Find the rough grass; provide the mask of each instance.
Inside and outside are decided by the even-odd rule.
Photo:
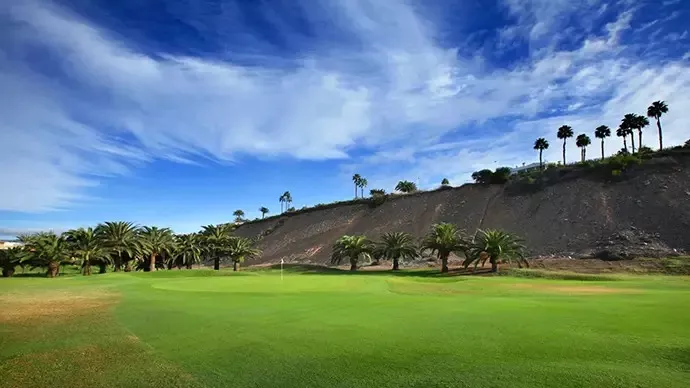
[[[351,274],[333,271],[278,274],[268,271],[239,274],[203,271],[161,271],[151,274],[115,274],[87,277],[0,279],[0,298],[20,311],[31,311],[34,301],[48,302],[57,296],[70,307],[79,297],[104,294],[107,305],[54,319],[30,315],[24,320],[0,321],[0,386],[15,387],[518,387],[685,387],[690,376],[690,310],[690,283],[686,277],[630,277],[567,280],[505,276],[497,277],[435,277],[424,271],[396,274]]]

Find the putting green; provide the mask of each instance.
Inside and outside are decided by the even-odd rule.
[[[274,272],[231,273],[197,270],[50,279],[28,278],[0,280],[0,385],[14,387],[44,386],[63,387],[133,386],[168,387],[536,387],[686,387],[690,375],[690,279],[679,277],[622,278],[614,281],[576,281],[491,277],[437,278],[432,272],[359,274],[336,272],[280,275]]]

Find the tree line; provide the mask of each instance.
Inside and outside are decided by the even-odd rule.
[[[627,141],[629,135],[630,137],[632,155],[636,153],[635,134],[636,130],[638,137],[637,150],[638,152],[643,149],[642,140],[643,129],[647,127],[650,123],[648,118],[654,119],[657,125],[659,141],[659,150],[663,149],[663,135],[661,122],[661,118],[669,109],[665,101],[655,101],[648,107],[646,116],[640,115],[633,113],[626,114],[621,121],[615,135],[623,139],[623,147],[619,153],[629,153]],[[557,129],[557,138],[562,140],[562,157],[563,165],[567,164],[566,155],[566,149],[567,139],[572,138],[574,134],[573,128],[567,125],[563,125]],[[594,130],[594,137],[601,140],[601,159],[605,158],[604,147],[605,139],[611,136],[612,132],[610,128],[605,125],[601,125]],[[581,150],[580,158],[581,162],[585,162],[587,147],[591,144],[591,140],[587,134],[581,134],[576,137],[576,146]],[[543,151],[549,148],[549,142],[544,138],[538,138],[535,142],[533,148],[539,152],[539,164],[543,169]]]
[[[331,263],[338,266],[343,262],[349,262],[351,271],[356,271],[363,260],[377,263],[384,258],[392,261],[392,270],[398,270],[401,262],[410,261],[429,254],[435,255],[440,262],[442,274],[448,272],[448,261],[451,254],[455,254],[464,257],[463,264],[465,268],[474,263],[476,267],[480,262],[483,267],[486,261],[491,262],[492,272],[497,272],[501,262],[505,260],[516,260],[519,266],[529,266],[525,257],[526,249],[521,239],[514,235],[500,230],[478,230],[475,236],[471,238],[455,225],[448,223],[440,223],[432,226],[428,234],[418,242],[410,234],[402,232],[391,232],[383,234],[379,241],[374,241],[362,235],[345,235],[338,239],[332,247]]]
[[[186,234],[175,234],[171,229],[152,226],[138,226],[130,222],[106,222],[94,227],[73,229],[64,233],[44,232],[19,236],[19,240],[24,246],[0,250],[0,262],[3,278],[12,276],[17,266],[45,269],[47,277],[56,277],[62,265],[79,265],[82,274],[87,276],[92,274],[92,267],[99,267],[99,273],[105,273],[110,265],[114,272],[138,270],[151,271],[161,268],[184,268],[191,269],[194,264],[200,264],[203,259],[213,260],[215,270],[219,270],[222,261],[229,260],[233,263],[233,271],[239,271],[241,264],[246,260],[260,255],[261,251],[254,247],[253,240],[233,235],[234,225],[224,224],[203,226],[199,232]]]

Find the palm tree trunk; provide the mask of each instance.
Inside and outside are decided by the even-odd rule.
[[[234,261],[233,264],[233,271],[236,272],[240,271],[240,263],[238,261]]]
[[[543,168],[542,156],[543,150],[540,149],[539,152],[539,159],[540,169],[544,169]]]
[[[82,268],[82,275],[87,276],[91,275],[91,265],[89,260],[85,260],[85,261]]]
[[[602,137],[601,144],[601,158],[603,161],[604,157],[604,140]]]
[[[493,273],[497,273],[499,268],[498,262],[498,258],[491,256],[490,258],[491,268],[491,272]]]
[[[357,260],[353,259],[350,259],[350,265],[351,263],[350,271],[356,271],[357,269]]]
[[[219,270],[220,268],[220,259],[219,257],[215,257],[214,260],[214,270]]]
[[[659,149],[662,150],[663,148],[663,137],[661,124],[660,122],[660,118],[657,118],[657,123],[659,139]]]
[[[566,139],[564,139],[563,144],[562,150],[563,162],[564,167],[566,164]]]
[[[118,250],[118,254],[116,258],[115,259],[114,268],[114,272],[119,272],[121,271],[122,263],[122,252]]]
[[[51,278],[55,278],[58,275],[59,271],[59,262],[52,261],[48,263],[48,266],[47,277]]]
[[[635,148],[634,134],[631,134],[631,140],[632,154],[636,153],[635,152],[636,146]]]
[[[150,256],[149,271],[152,272],[156,270],[156,254],[154,253],[153,252]]]
[[[358,195],[357,197],[357,192],[358,186],[359,185],[355,184],[355,199],[357,199]]]
[[[639,148],[642,148],[642,130],[640,129],[638,129],[638,134],[639,138],[638,149],[639,151]]]
[[[399,260],[396,258],[394,258],[393,261],[393,266],[392,270],[397,271],[395,270],[399,270]]]
[[[448,265],[448,255],[445,255],[441,257],[442,266],[441,271],[443,273],[447,273],[449,272]]]
[[[627,153],[628,148],[627,147],[627,136],[625,136],[623,137],[624,147],[624,148]]]

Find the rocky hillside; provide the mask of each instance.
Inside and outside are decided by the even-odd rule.
[[[325,263],[329,260],[331,244],[343,234],[362,234],[374,238],[387,231],[405,231],[421,238],[435,222],[452,222],[472,233],[479,228],[499,228],[518,234],[525,239],[531,254],[535,256],[549,255],[583,257],[599,254],[609,259],[621,256],[663,256],[678,250],[690,250],[690,156],[655,158],[627,172],[625,179],[614,182],[588,175],[566,178],[528,189],[514,185],[472,185],[390,198],[384,203],[374,208],[366,204],[345,204],[330,208],[280,216],[239,226],[236,232],[240,236],[258,238],[258,245],[263,251],[263,257],[256,263],[279,262],[281,258],[291,262]]]

